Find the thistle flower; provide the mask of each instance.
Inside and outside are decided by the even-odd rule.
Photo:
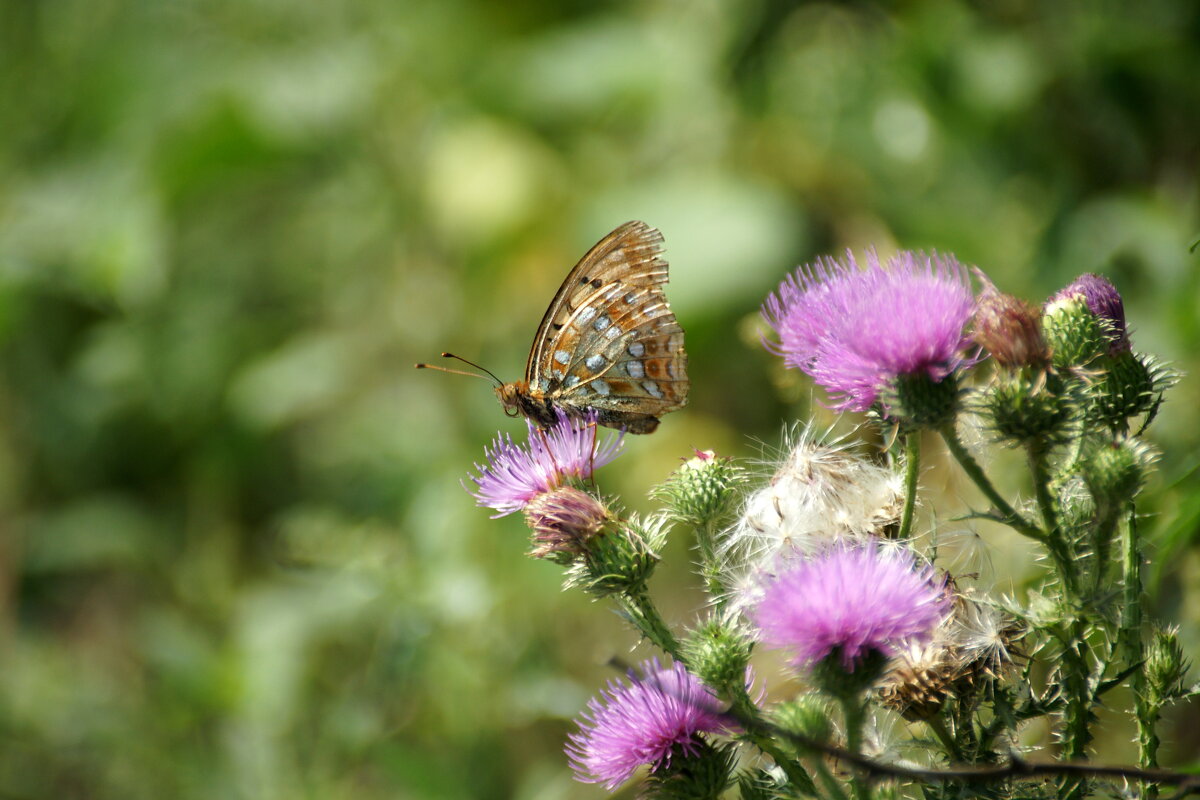
[[[886,551],[874,542],[861,546],[836,545],[783,571],[767,587],[752,616],[768,646],[790,650],[798,667],[812,667],[837,651],[844,671],[852,673],[859,662],[874,654],[893,655],[910,641],[927,641],[949,611],[950,599],[931,567],[918,567],[912,551],[895,547]]]
[[[533,498],[560,486],[568,479],[587,479],[595,469],[612,461],[619,453],[623,445],[623,433],[608,436],[603,443],[597,442],[596,413],[591,411],[583,420],[569,417],[559,410],[557,422],[548,430],[543,431],[528,423],[527,443],[516,445],[507,434],[498,435],[490,449],[485,450],[485,465],[475,464],[478,475],[468,476],[475,485],[474,489],[464,486],[476,499],[478,505],[489,507],[497,511],[493,518],[507,515],[525,508]]]
[[[861,271],[851,254],[844,263],[825,258],[790,275],[764,304],[762,314],[780,338],[778,344],[769,343],[767,348],[784,356],[786,365],[803,370],[830,392],[835,410],[866,411],[902,376],[920,376],[938,383],[974,361],[963,354],[971,342],[962,332],[972,313],[973,300],[967,272],[953,256],[925,255],[902,250],[882,266],[874,252],[867,255],[867,268]]]
[[[729,725],[720,713],[720,705],[714,696],[679,663],[663,668],[655,658],[640,665],[641,677],[631,671],[628,681],[610,681],[606,689],[590,700],[578,723],[579,731],[570,736],[566,751],[577,779],[583,782],[601,783],[611,791],[630,778],[641,765],[648,765],[656,771],[668,766],[673,755],[699,756],[704,742],[702,734],[729,731]]]

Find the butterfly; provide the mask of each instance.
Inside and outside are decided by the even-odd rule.
[[[630,221],[612,231],[591,248],[569,272],[546,310],[532,343],[523,380],[506,383],[497,379],[496,394],[508,414],[521,414],[544,430],[556,423],[558,410],[576,418],[594,411],[600,424],[634,433],[651,433],[658,427],[661,415],[686,406],[689,389],[684,333],[669,306],[662,288],[668,279],[668,264],[662,257],[663,234],[641,221]]]

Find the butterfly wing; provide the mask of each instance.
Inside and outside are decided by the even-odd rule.
[[[540,323],[525,371],[530,392],[569,412],[582,413],[595,408],[602,423],[647,433],[657,427],[658,416],[686,405],[689,387],[682,330],[670,309],[662,288],[668,279],[668,265],[662,257],[662,233],[637,220],[618,227],[594,246],[568,274]]]

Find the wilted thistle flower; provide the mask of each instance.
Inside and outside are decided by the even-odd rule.
[[[844,263],[828,258],[796,270],[765,303],[761,313],[780,338],[778,344],[768,344],[768,348],[784,356],[786,365],[803,370],[830,392],[835,410],[863,411],[912,382],[904,379],[920,378],[919,383],[939,383],[973,361],[963,354],[970,343],[963,330],[973,311],[973,297],[966,271],[953,256],[927,255],[902,250],[882,266],[874,253],[867,253],[867,269],[860,270],[851,254]],[[932,416],[940,420],[953,410],[953,390],[937,409],[918,409],[919,417]]]
[[[909,720],[929,720],[939,714],[946,700],[953,696],[954,687],[960,672],[960,664],[953,649],[935,637],[932,641],[921,643],[910,643],[897,654],[877,689],[878,697],[884,705],[897,711]]]
[[[810,428],[803,428],[793,435],[795,441],[769,483],[749,497],[738,520],[720,541],[729,586],[736,587],[735,607],[752,603],[766,573],[780,567],[783,562],[812,553],[844,538],[863,539],[882,536],[900,521],[904,500],[904,477],[898,470],[873,463],[853,451],[845,440],[836,440],[816,433]]]
[[[765,587],[763,596],[751,615],[767,645],[791,651],[798,667],[812,667],[836,653],[845,672],[853,672],[858,663],[874,654],[893,655],[911,641],[927,641],[949,610],[950,599],[930,566],[918,566],[913,552],[903,547],[884,548],[873,542],[858,546],[837,544],[806,560],[790,565]]]
[[[987,351],[998,364],[1012,368],[1046,365],[1049,359],[1049,351],[1041,330],[1041,312],[1030,303],[1014,296],[1002,293],[982,273],[976,271],[983,287],[976,302],[972,335],[973,340]]]
[[[600,783],[611,791],[630,778],[641,765],[649,765],[654,771],[669,766],[673,755],[693,756],[702,753],[703,734],[727,732],[730,728],[715,697],[679,663],[664,668],[655,658],[641,664],[639,676],[631,671],[628,681],[611,681],[598,697],[593,698],[578,723],[579,731],[571,735],[566,750],[577,779],[584,782]]]
[[[525,508],[525,519],[533,534],[534,548],[529,555],[539,558],[547,558],[568,564],[574,557],[584,553],[591,538],[598,534],[610,516],[606,507],[593,497],[575,487],[566,486],[535,496]]]
[[[557,422],[548,430],[542,430],[529,423],[526,444],[517,446],[507,434],[497,436],[490,449],[485,451],[486,464],[476,464],[477,475],[468,476],[476,488],[468,490],[476,499],[478,505],[492,508],[498,512],[492,517],[499,517],[524,509],[534,497],[557,488],[569,479],[587,479],[595,469],[610,462],[619,454],[623,444],[623,433],[608,436],[603,443],[597,442],[596,413],[591,411],[583,420],[566,416],[560,410]]]
[[[997,678],[1012,661],[1010,650],[1018,631],[1014,624],[994,606],[983,604],[962,595],[955,595],[951,613],[944,618],[927,641],[909,643],[894,658],[876,692],[883,704],[898,711],[909,720],[927,720],[937,716],[947,699],[975,691],[981,681]]]
[[[1022,636],[1022,629],[1014,619],[995,605],[971,599],[969,596],[957,595],[952,615],[949,621],[951,627],[950,640],[958,652],[964,668],[978,677],[998,678],[1013,661],[1013,644]]]

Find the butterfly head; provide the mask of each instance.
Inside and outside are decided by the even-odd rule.
[[[508,416],[515,416],[521,412],[521,397],[528,394],[528,386],[523,382],[512,382],[499,384],[494,389],[500,402]]]
[[[547,429],[556,423],[558,416],[555,406],[549,399],[531,392],[528,383],[523,380],[509,383],[503,383],[495,387],[495,391],[506,413],[510,416],[522,415],[543,429]]]

